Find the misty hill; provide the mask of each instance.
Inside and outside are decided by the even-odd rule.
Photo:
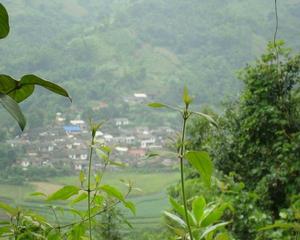
[[[52,81],[62,84],[74,98],[74,105],[88,109],[104,100],[111,106],[117,105],[125,97],[137,92],[144,92],[156,99],[163,99],[168,102],[175,101],[184,84],[187,84],[197,98],[198,103],[218,105],[225,96],[236,96],[242,84],[236,79],[236,71],[262,53],[268,40],[272,39],[275,26],[273,1],[267,0],[191,0],[187,1],[177,0],[67,0],[63,1],[17,0],[12,1],[6,0],[2,3],[7,7],[11,17],[11,35],[0,43],[0,52],[2,57],[0,61],[0,72],[14,76],[18,78],[27,73],[34,73]],[[296,50],[300,49],[298,24],[300,19],[300,0],[286,0],[278,3],[280,21],[279,38],[285,39],[288,44]],[[30,110],[37,106],[40,112],[65,111],[68,105],[60,98],[40,91],[36,96],[22,106]]]

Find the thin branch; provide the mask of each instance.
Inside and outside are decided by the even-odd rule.
[[[278,73],[279,75],[279,52],[278,47],[276,42],[277,38],[279,23],[278,13],[277,0],[274,0],[275,15],[275,19],[276,23],[274,35],[273,40],[274,47],[276,52],[276,58]]]
[[[190,114],[188,111],[188,105],[186,105],[186,107],[183,113],[182,112],[183,122],[181,138],[181,143],[179,161],[180,159],[180,166],[181,180],[182,196],[184,208],[185,216],[188,229],[190,238],[190,240],[193,240],[193,237],[191,228],[189,220],[188,213],[186,198],[185,192],[184,175],[184,167],[183,158],[185,151],[185,139],[186,127],[186,123],[190,115]]]

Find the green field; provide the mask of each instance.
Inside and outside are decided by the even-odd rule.
[[[161,192],[165,191],[168,186],[177,182],[179,178],[179,173],[173,172],[144,173],[135,171],[124,171],[120,172],[106,172],[103,178],[103,184],[109,184],[124,190],[125,191],[127,187],[121,180],[125,180],[125,182],[131,181],[133,183],[133,187],[139,189],[132,192],[131,196],[142,196]],[[60,177],[51,179],[51,183],[54,183],[62,185],[78,185],[79,181],[78,176],[69,176],[67,177]]]
[[[35,190],[33,185],[26,185],[22,186],[14,185],[10,185],[0,184],[0,198],[4,199],[3,198],[12,200],[16,202],[17,203],[24,201],[28,196],[29,198],[30,193],[35,191],[33,190]]]
[[[124,210],[125,214],[134,227],[135,229],[148,228],[154,228],[161,225],[161,219],[162,211],[169,207],[166,191],[167,187],[177,182],[179,178],[179,174],[175,172],[167,172],[145,173],[133,171],[125,171],[123,172],[107,172],[103,179],[103,183],[112,185],[120,188],[125,192],[126,186],[119,180],[122,179],[127,181],[129,180],[133,182],[134,187],[139,188],[140,191],[135,190],[129,197],[131,201],[135,203],[137,211],[136,216],[133,216],[129,211]],[[45,215],[49,215],[50,213],[49,209],[45,208],[41,202],[34,201],[34,197],[30,196],[30,193],[37,191],[41,191],[49,194],[63,185],[78,184],[78,176],[69,176],[67,177],[59,177],[50,179],[46,182],[35,182],[28,185],[21,186],[11,185],[0,185],[0,198],[8,202],[17,204],[30,209],[35,210]],[[83,207],[82,203],[79,207]]]

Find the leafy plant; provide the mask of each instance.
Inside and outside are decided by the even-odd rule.
[[[273,220],[279,219],[280,208],[286,208],[289,204],[289,195],[298,194],[300,189],[299,178],[299,160],[300,155],[299,142],[300,130],[299,99],[300,55],[291,56],[290,50],[284,47],[284,43],[280,41],[277,44],[280,58],[279,67],[276,62],[276,54],[273,43],[269,43],[267,51],[254,65],[247,66],[240,74],[240,78],[245,82],[245,88],[239,102],[232,108],[227,111],[225,123],[222,127],[225,134],[217,141],[217,152],[215,157],[217,167],[226,174],[228,174],[233,171],[238,174],[248,190],[256,192],[261,197],[260,206],[272,214]]]
[[[191,226],[192,233],[194,238],[199,240],[203,239],[207,240],[218,239],[229,239],[229,235],[224,231],[222,231],[226,225],[230,223],[229,221],[225,222],[220,222],[221,217],[222,217],[224,212],[227,208],[231,208],[230,204],[227,203],[215,202],[206,203],[205,198],[201,196],[199,197],[194,197],[192,204],[192,208],[190,212],[188,209],[188,214],[189,222]],[[170,202],[176,214],[169,212],[165,211],[165,216],[167,220],[169,226],[172,230],[174,232],[183,239],[186,239],[187,227],[185,214],[184,207],[180,204],[174,199],[170,197]],[[221,229],[221,233],[217,234],[218,233]]]
[[[194,151],[186,151],[186,143],[185,138],[187,122],[191,115],[195,114],[203,117],[213,125],[217,125],[216,123],[210,116],[200,112],[191,111],[189,108],[193,100],[189,94],[187,89],[185,86],[183,93],[182,100],[184,104],[183,108],[176,107],[161,103],[155,102],[148,104],[151,108],[166,108],[175,111],[179,112],[182,118],[182,125],[181,138],[179,143],[177,147],[177,154],[180,164],[181,182],[181,186],[183,205],[183,209],[186,221],[186,224],[189,235],[190,240],[193,240],[193,235],[190,220],[188,216],[188,209],[186,196],[185,192],[184,175],[184,159],[188,161],[199,173],[204,182],[209,186],[213,169],[213,165],[210,158],[206,152]]]

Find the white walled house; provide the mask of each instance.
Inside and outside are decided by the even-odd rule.
[[[115,125],[118,126],[125,126],[129,125],[130,122],[129,121],[127,118],[116,118],[115,120],[114,118]]]
[[[154,137],[151,138],[143,140],[141,140],[140,144],[141,142],[141,148],[145,148],[144,149],[149,147],[149,145],[151,145],[155,143],[156,141]]]

